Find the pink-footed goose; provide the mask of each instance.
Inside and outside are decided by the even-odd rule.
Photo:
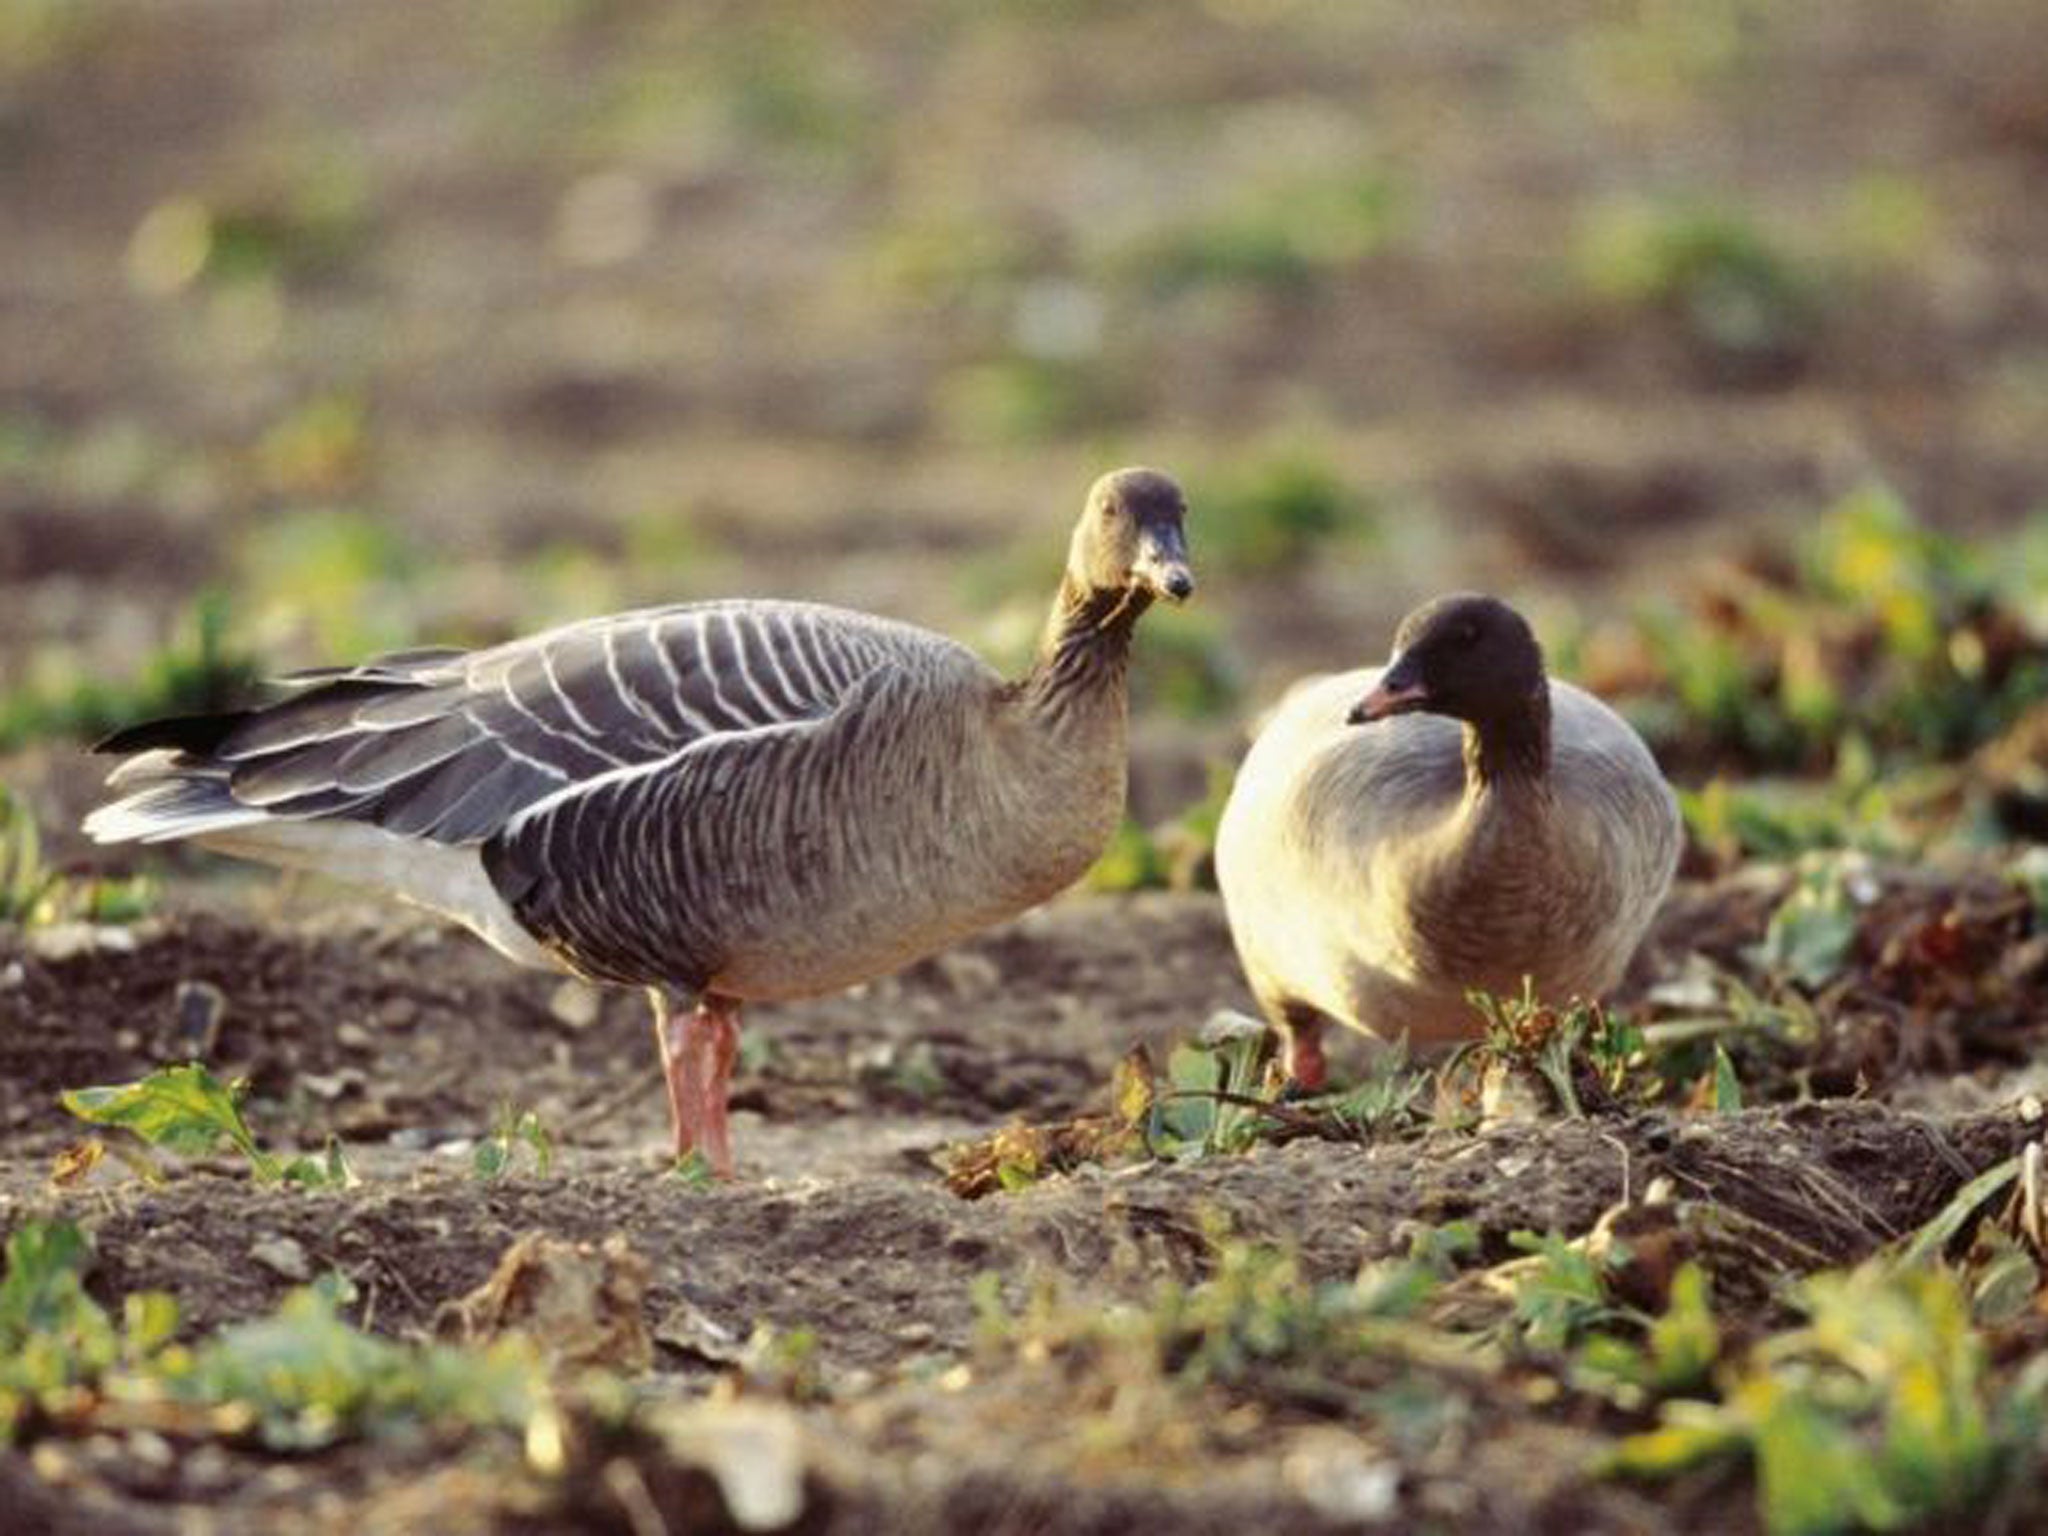
[[[1133,625],[1157,597],[1179,603],[1193,592],[1178,486],[1157,471],[1126,468],[1092,487],[1033,669],[1007,682],[968,649],[935,633],[855,612],[789,601],[728,601],[657,608],[590,620],[480,651],[415,651],[291,676],[289,697],[239,712],[155,721],[115,734],[100,749],[132,755],[108,780],[122,794],[84,822],[101,842],[187,839],[220,851],[365,882],[461,921],[513,959],[649,991],[680,1155],[698,1149],[721,1174],[732,1170],[725,1104],[741,1002],[818,995],[886,973],[1044,900],[1076,879],[1100,853],[1122,814],[1126,775],[1126,663]]]
[[[1645,744],[1622,719],[1590,693],[1546,677],[1540,648],[1522,616],[1494,598],[1459,593],[1422,606],[1400,624],[1389,666],[1309,679],[1284,698],[1246,756],[1220,824],[1215,861],[1236,945],[1257,999],[1283,1041],[1289,1074],[1305,1088],[1323,1084],[1322,1032],[1328,1022],[1426,1044],[1472,1035],[1480,1026],[1466,991],[1518,992],[1526,976],[1543,998],[1595,997],[1618,980],[1669,886],[1681,848],[1681,825],[1674,797]]]

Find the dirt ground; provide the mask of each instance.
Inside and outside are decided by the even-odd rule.
[[[310,1271],[348,1274],[377,1329],[422,1336],[528,1231],[597,1243],[618,1233],[646,1262],[657,1377],[701,1393],[759,1324],[814,1334],[820,1403],[759,1408],[788,1418],[807,1477],[806,1529],[1223,1530],[1255,1517],[1306,1530],[1356,1528],[1342,1503],[1343,1456],[1318,1417],[1282,1414],[1179,1465],[1160,1444],[1077,1450],[1066,1418],[1092,1405],[1083,1386],[1016,1361],[935,1392],[930,1384],[976,1362],[976,1277],[994,1274],[1015,1304],[1049,1282],[1079,1306],[1141,1300],[1158,1280],[1206,1274],[1216,1230],[1288,1244],[1310,1275],[1337,1280],[1401,1249],[1414,1223],[1473,1222],[1485,1262],[1507,1258],[1512,1231],[1582,1233],[1661,1176],[1691,1199],[1769,1235],[1777,1274],[1854,1261],[1931,1217],[1961,1184],[2034,1134],[2015,1111],[1911,1114],[1858,1098],[1716,1117],[1671,1113],[1527,1121],[1359,1146],[1302,1140],[1237,1157],[1092,1170],[972,1203],[947,1191],[935,1155],[1012,1117],[1051,1120],[1100,1106],[1114,1063],[1136,1036],[1160,1041],[1241,996],[1216,900],[1167,895],[1073,898],[852,997],[760,1010],[735,1094],[740,1180],[693,1189],[661,1175],[659,1083],[638,997],[612,996],[588,1023],[546,977],[516,973],[464,935],[371,910],[236,908],[167,916],[137,929],[133,948],[50,961],[11,944],[0,956],[0,1113],[6,1129],[0,1224],[62,1209],[95,1238],[95,1291],[173,1290],[192,1333],[273,1310],[295,1280],[260,1257],[287,1243]],[[540,1486],[517,1468],[424,1449],[350,1449],[284,1464],[249,1452],[157,1467],[102,1442],[49,1443],[36,1467],[72,1495],[50,1507],[49,1530],[173,1530],[193,1510],[213,1529],[404,1529],[430,1507],[436,1529],[578,1529],[620,1517],[614,1493]],[[50,1157],[79,1133],[54,1102],[60,1088],[127,1079],[199,1045],[218,1072],[251,1079],[251,1119],[308,1148],[340,1136],[364,1182],[346,1193],[263,1190],[232,1162],[199,1160],[159,1187],[106,1178],[67,1194],[47,1184]],[[1456,1390],[1461,1430],[1398,1468],[1397,1517],[1503,1530],[1631,1530],[1675,1507],[1575,1470],[1591,1425]],[[537,1110],[557,1138],[556,1168],[479,1182],[467,1154],[504,1102]],[[1749,1529],[1744,1503],[1704,1486],[1676,1492],[1712,1529]],[[1672,929],[1697,934],[1702,905],[1739,913],[1740,903],[1704,887],[1673,903]],[[193,983],[219,989],[211,1044],[191,1039]]]

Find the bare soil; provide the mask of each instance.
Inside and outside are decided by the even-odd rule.
[[[1664,1178],[1686,1206],[1715,1212],[1717,1276],[1760,1322],[1791,1275],[1859,1259],[1930,1218],[1970,1176],[2014,1152],[2032,1132],[2016,1113],[1906,1114],[1865,1099],[1712,1116],[1671,1112],[1525,1121],[1365,1145],[1299,1140],[1240,1156],[1095,1169],[970,1203],[947,1192],[937,1154],[1010,1118],[1059,1119],[1099,1105],[1115,1061],[1137,1036],[1161,1040],[1241,998],[1220,912],[1207,895],[1073,898],[851,998],[757,1010],[736,1095],[740,1180],[691,1188],[662,1172],[660,1091],[640,999],[617,995],[587,1025],[564,1022],[552,978],[514,972],[465,935],[347,906],[312,917],[236,910],[167,916],[143,926],[134,947],[51,961],[10,943],[0,955],[1,1225],[59,1210],[83,1222],[97,1243],[96,1293],[171,1290],[192,1333],[272,1311],[295,1282],[259,1257],[289,1239],[312,1271],[348,1274],[375,1329],[424,1337],[524,1233],[597,1243],[618,1234],[646,1262],[655,1372],[690,1396],[713,1389],[757,1325],[813,1333],[823,1401],[791,1409],[815,1491],[806,1525],[837,1530],[1222,1530],[1258,1514],[1307,1530],[1348,1528],[1322,1418],[1280,1411],[1259,1429],[1205,1431],[1192,1461],[1171,1450],[1194,1431],[1164,1423],[1104,1450],[1077,1441],[1075,1422],[1100,1408],[1095,1382],[977,1354],[975,1282],[992,1273],[1012,1306],[1048,1283],[1079,1306],[1142,1301],[1160,1279],[1201,1279],[1220,1231],[1287,1245],[1312,1277],[1345,1279],[1364,1261],[1402,1252],[1415,1225],[1473,1222],[1482,1263],[1508,1258],[1511,1232],[1581,1234]],[[570,1529],[620,1519],[617,1490],[534,1480],[508,1454],[357,1447],[283,1464],[247,1451],[166,1470],[105,1445],[47,1442],[37,1467],[71,1491],[46,1528],[171,1530],[181,1509],[214,1530],[261,1531],[282,1520],[395,1529],[431,1495],[440,1529]],[[364,1182],[346,1193],[266,1190],[226,1160],[187,1162],[162,1186],[104,1178],[67,1193],[48,1184],[49,1158],[80,1133],[54,1102],[61,1088],[129,1078],[190,1051],[193,985],[217,988],[222,1006],[206,1059],[251,1081],[253,1122],[307,1148],[341,1137]],[[1584,1474],[1587,1425],[1516,1403],[1511,1385],[1451,1380],[1442,1387],[1466,1418],[1457,1436],[1398,1463],[1401,1516],[1515,1530],[1632,1530],[1650,1515],[1644,1494]],[[504,1102],[537,1109],[557,1139],[557,1167],[480,1182],[467,1153]],[[1746,1529],[1745,1502],[1681,1487],[1676,1502],[1719,1528]],[[649,1476],[683,1475],[655,1449],[625,1448]],[[1714,899],[1706,886],[1673,903],[1680,924]],[[932,1386],[961,1365],[981,1368],[950,1391]]]

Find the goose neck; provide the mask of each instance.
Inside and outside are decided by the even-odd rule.
[[[1472,792],[1483,795],[1490,792],[1516,798],[1547,793],[1552,754],[1551,709],[1547,682],[1518,709],[1491,719],[1467,723],[1463,734],[1467,784]]]
[[[1107,590],[1084,587],[1069,576],[1063,583],[1048,620],[1035,663],[1020,689],[1028,709],[1061,720],[1068,718],[1077,702],[1098,700],[1121,705],[1132,633],[1137,619],[1150,604],[1150,596],[1138,590]]]

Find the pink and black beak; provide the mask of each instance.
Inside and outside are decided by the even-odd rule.
[[[1377,722],[1393,716],[1425,709],[1430,701],[1429,691],[1405,656],[1387,668],[1376,684],[1347,714],[1347,724],[1359,725]]]

